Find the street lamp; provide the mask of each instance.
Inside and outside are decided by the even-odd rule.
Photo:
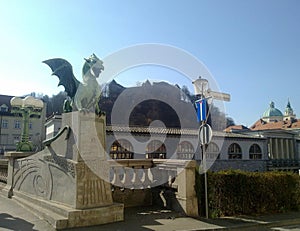
[[[40,116],[44,105],[42,101],[31,96],[28,96],[23,99],[22,99],[18,97],[13,97],[10,102],[12,107],[11,112],[15,114],[20,114],[23,118],[23,129],[21,139],[21,141],[17,143],[16,151],[29,152],[33,151],[33,145],[31,141],[29,141],[29,118],[32,116]]]
[[[195,80],[192,82],[194,87],[196,97],[197,96],[201,96],[199,97],[203,98],[205,93],[207,92],[208,88],[208,80],[206,79],[204,79],[200,77],[199,78]]]

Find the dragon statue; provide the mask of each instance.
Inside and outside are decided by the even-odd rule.
[[[96,79],[98,78],[102,70],[104,70],[103,62],[93,53],[89,58],[85,58],[85,62],[82,69],[82,77],[83,81],[82,83],[76,79],[73,73],[72,65],[64,59],[60,58],[49,59],[42,62],[46,64],[50,67],[52,71],[52,75],[56,75],[59,79],[58,86],[63,85],[68,96],[64,103],[64,112],[77,111],[90,112],[94,111],[98,115],[104,114],[100,109],[98,103],[100,98],[101,92],[100,87]]]

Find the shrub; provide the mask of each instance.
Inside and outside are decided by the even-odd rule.
[[[300,207],[300,178],[297,174],[285,172],[266,172],[262,173],[254,172],[244,172],[237,170],[226,170],[228,171],[214,172],[208,172],[208,185],[209,211],[211,216],[228,216],[242,214],[255,214],[274,213],[294,210],[298,210]],[[203,175],[196,174],[196,189],[199,205],[199,214],[203,216],[205,211],[204,196],[204,179]]]

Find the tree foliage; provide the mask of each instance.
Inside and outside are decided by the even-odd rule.
[[[196,114],[195,110],[191,111],[191,102],[193,105],[197,98],[195,95],[190,92],[187,86],[182,86],[181,88],[177,85],[174,86],[163,82],[152,84],[148,81],[144,82],[145,83],[138,82],[136,87],[152,87],[153,89],[162,87],[164,90],[167,97],[172,97],[173,103],[183,111],[186,112],[184,118],[179,118],[179,116],[172,106],[158,100],[148,99],[138,104],[131,112],[129,120],[129,125],[138,126],[148,126],[155,120],[160,120],[168,127],[181,127],[180,121],[184,123],[187,126],[192,128],[198,126],[196,119]],[[114,80],[108,84],[101,86],[102,93],[99,105],[102,111],[106,112],[107,118],[107,123],[111,124],[111,114],[114,104],[122,92],[127,89],[132,91],[132,95],[130,97],[134,97],[135,88],[125,88]],[[47,95],[38,95],[47,105],[47,118],[53,114],[61,114],[63,111],[63,103],[67,96],[65,92],[61,92],[56,95],[49,96]],[[226,117],[224,113],[219,110],[220,109],[212,104],[210,107],[210,116],[208,121],[214,130],[222,130],[230,125],[234,125],[233,119]],[[127,118],[124,118],[124,124],[125,122]],[[36,97],[36,93],[33,93]]]
[[[59,92],[58,94],[54,95],[52,95],[52,97],[47,96],[49,95],[40,95],[40,97],[46,105],[46,116],[48,117],[52,115],[53,114],[62,114],[63,112],[63,106],[64,100],[65,100],[67,96],[65,92]]]

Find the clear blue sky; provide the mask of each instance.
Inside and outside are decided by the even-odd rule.
[[[69,0],[30,1],[0,0],[0,73],[1,79],[0,94],[20,95],[32,92],[39,92],[50,95],[58,93],[63,87],[57,88],[58,79],[50,75],[50,69],[40,61],[58,56],[66,59],[73,65],[76,76],[81,80],[80,71],[84,58],[95,52],[101,59],[122,48],[137,44],[148,43],[167,44],[187,51],[205,64],[219,85],[221,92],[231,93],[231,102],[225,104],[227,115],[233,118],[237,124],[252,125],[267,108],[271,100],[275,101],[275,106],[283,112],[289,97],[294,110],[300,118],[300,25],[300,0],[223,0],[155,1],[108,1],[92,0],[79,1]],[[159,73],[149,68],[139,72],[139,76],[128,77],[118,80],[123,84],[130,84],[147,79],[168,80],[173,79],[164,72]],[[178,76],[172,80],[181,84]]]

